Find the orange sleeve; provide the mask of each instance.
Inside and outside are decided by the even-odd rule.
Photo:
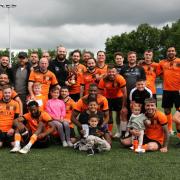
[[[13,90],[12,93],[11,98],[14,99],[19,95],[17,94],[16,91]]]
[[[163,72],[162,68],[163,64],[163,61],[160,61],[157,67],[156,72],[157,76],[161,75]]]
[[[74,109],[75,110],[81,112],[83,104],[82,99],[79,99],[76,103]]]
[[[51,81],[52,85],[57,85],[58,83],[58,82],[54,73],[50,72],[52,73],[52,77]]]
[[[29,81],[30,81],[34,82],[35,80],[35,72],[33,71],[32,70],[29,77]]]
[[[99,89],[103,90],[105,88],[104,84],[104,80],[102,78],[99,82],[98,87]]]
[[[126,81],[123,76],[119,75],[117,79],[118,83],[120,84],[120,88],[124,88],[122,87],[126,86]]]
[[[42,116],[41,120],[45,122],[48,122],[52,120],[51,116],[46,112],[42,112]]]
[[[103,106],[102,107],[102,111],[107,111],[109,109],[108,104],[108,103],[107,99],[103,96],[100,98],[102,98]]]
[[[168,120],[167,122],[167,118],[165,114],[159,111],[157,111],[158,120],[161,125],[167,124]]]
[[[15,102],[15,113],[18,114],[20,113],[20,108],[18,102],[15,101],[14,104]]]

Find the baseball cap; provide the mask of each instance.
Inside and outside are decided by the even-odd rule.
[[[18,58],[27,58],[28,57],[26,52],[20,52],[19,51]]]

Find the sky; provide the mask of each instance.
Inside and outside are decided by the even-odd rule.
[[[46,50],[55,48],[61,44],[68,49],[84,49],[93,51],[104,50],[106,38],[126,32],[129,32],[136,29],[139,24],[147,23],[153,26],[160,27],[168,23],[169,24],[176,21],[180,18],[180,0],[173,0],[169,1],[161,0],[153,0],[149,1],[143,0],[71,0],[0,0],[0,4],[16,4],[18,7],[10,9],[11,28],[11,39],[12,49],[32,49],[41,48]],[[0,48],[4,48],[9,47],[8,14],[8,9],[0,7]]]

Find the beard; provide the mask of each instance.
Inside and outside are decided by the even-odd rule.
[[[95,69],[95,67],[94,66],[89,66],[91,67],[87,67],[89,68],[87,69],[91,71]]]
[[[66,57],[66,55],[61,55],[63,54],[57,56],[58,60],[63,61]]]

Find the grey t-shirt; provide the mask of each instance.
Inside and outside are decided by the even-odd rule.
[[[129,122],[127,126],[129,128],[131,128],[139,130],[144,130],[145,128],[145,126],[144,121],[148,119],[147,118],[142,112],[141,114],[137,115],[132,114],[129,120]]]

